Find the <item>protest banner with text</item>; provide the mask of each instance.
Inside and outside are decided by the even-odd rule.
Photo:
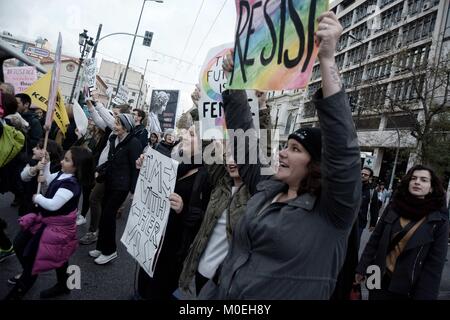
[[[236,89],[283,90],[304,88],[309,81],[318,51],[314,35],[317,28],[317,17],[328,9],[328,0],[236,0],[237,20],[235,32],[234,59],[234,69],[229,82],[229,88]]]

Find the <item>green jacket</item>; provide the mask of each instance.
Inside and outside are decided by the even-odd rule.
[[[232,197],[231,192],[233,184],[233,180],[229,176],[224,165],[212,165],[207,167],[210,183],[215,186],[211,194],[210,201],[207,207],[202,225],[193,242],[184,263],[182,272],[180,276],[179,283],[180,288],[193,294],[196,291],[191,292],[190,287],[192,281],[196,273],[202,255],[209,241],[209,238],[213,231],[216,225],[218,220],[224,211],[227,210],[227,220],[226,227],[228,240],[230,243],[232,236],[232,232],[238,220],[245,213],[247,201],[251,196],[246,186],[242,184]]]
[[[192,290],[191,286],[199,264],[201,256],[205,250],[215,226],[225,209],[227,209],[227,222],[226,226],[228,243],[230,243],[232,238],[232,233],[240,217],[245,213],[247,202],[250,197],[250,193],[244,183],[233,196],[231,196],[233,181],[225,169],[225,165],[216,164],[206,166],[211,185],[215,186],[211,194],[210,201],[208,204],[202,224],[192,244],[187,257],[184,262],[183,269],[179,279],[179,287],[183,290],[194,295],[196,289]],[[259,117],[261,129],[270,129],[270,109],[269,107],[264,110],[260,110]],[[267,150],[271,149],[270,135]]]

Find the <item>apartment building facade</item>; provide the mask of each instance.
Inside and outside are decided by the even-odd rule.
[[[397,147],[401,152],[398,161],[397,172],[401,173],[414,163],[414,154],[408,151],[418,143],[411,133],[413,122],[410,116],[399,110],[392,112],[386,112],[388,104],[394,101],[417,105],[416,117],[424,116],[416,100],[417,92],[414,88],[418,87],[424,90],[428,80],[425,73],[415,74],[414,67],[445,61],[449,63],[450,31],[450,12],[448,0],[337,0],[331,4],[331,8],[337,15],[344,29],[338,44],[336,59],[346,91],[349,95],[363,157],[368,154],[374,158],[373,168],[376,176],[388,183]],[[317,61],[307,90],[294,92],[271,92],[268,97],[272,107],[272,120],[280,131],[280,140],[286,139],[289,132],[300,127],[317,126],[318,121],[314,107],[311,101],[311,95],[321,86],[320,67]]]

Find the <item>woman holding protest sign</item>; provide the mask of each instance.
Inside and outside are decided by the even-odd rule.
[[[240,176],[248,186],[252,196],[248,202],[246,212],[235,229],[228,254],[220,269],[217,281],[209,281],[200,294],[200,298],[221,299],[329,299],[333,292],[337,276],[344,261],[347,239],[356,216],[360,195],[360,151],[348,99],[343,89],[334,57],[335,50],[342,28],[334,12],[327,12],[318,17],[318,29],[316,33],[322,78],[322,89],[316,93],[313,99],[319,115],[320,128],[302,128],[289,135],[287,145],[279,154],[279,171],[273,176],[262,176],[260,164],[238,163]],[[228,90],[223,93],[224,109],[228,128],[246,130],[252,128],[252,119],[245,91]],[[234,147],[237,154],[244,153],[247,159],[250,154],[258,152],[257,146],[247,144],[244,150]],[[223,67],[226,72],[231,72],[234,65],[229,55],[224,61]]]
[[[175,153],[185,157],[178,167],[174,193],[170,195],[171,207],[164,236],[164,239],[152,279],[141,267],[138,276],[138,284],[137,293],[140,299],[151,300],[169,300],[174,298],[173,294],[178,287],[178,281],[188,250],[200,227],[210,198],[211,187],[207,178],[207,172],[202,163],[195,163],[194,158],[201,150],[197,134],[194,125],[188,129],[183,129],[182,140],[171,154],[175,159]],[[139,169],[142,164],[143,155],[136,164]]]

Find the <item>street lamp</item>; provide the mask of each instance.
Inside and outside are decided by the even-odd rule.
[[[94,44],[92,40],[93,40],[93,38],[88,36],[87,32],[89,31],[85,30],[83,31],[84,32],[79,34],[79,39],[80,51],[81,55],[79,59],[79,63],[72,90],[69,100],[69,103],[72,103],[73,98],[81,66],[84,60],[85,56],[87,56],[92,48]]]
[[[144,82],[146,73],[147,65],[149,61],[154,62],[158,62],[158,60],[156,59],[147,59],[143,75],[142,77],[140,86],[139,91],[138,97],[136,105],[136,108],[139,108],[139,103],[142,90],[142,86]]]
[[[125,82],[132,54],[136,37],[139,27],[143,11],[144,7],[146,1],[150,1],[159,3],[163,3],[163,0],[143,0],[143,2],[140,14],[137,25],[136,30],[134,35],[132,44],[128,59],[127,64],[124,75],[122,83],[122,85],[125,85]]]

